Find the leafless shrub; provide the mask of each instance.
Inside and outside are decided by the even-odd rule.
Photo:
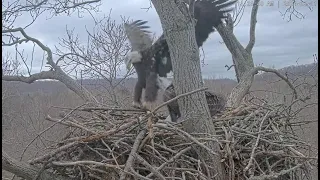
[[[73,91],[86,101],[91,101],[96,102],[96,100],[89,92],[84,89],[65,73],[61,69],[56,63],[51,49],[38,39],[34,37],[29,36],[27,32],[28,27],[33,24],[42,13],[47,12],[53,15],[58,15],[62,13],[69,15],[73,13],[78,13],[79,16],[84,11],[92,12],[97,10],[99,0],[87,1],[83,0],[71,1],[66,0],[62,1],[49,1],[45,0],[40,2],[38,1],[18,1],[2,1],[2,48],[8,48],[5,50],[14,48],[15,54],[14,62],[19,62],[27,72],[19,72],[19,74],[11,75],[3,75],[1,80],[10,81],[18,81],[26,83],[32,83],[38,80],[47,79],[53,79],[62,82]],[[49,66],[49,71],[43,71],[41,66],[40,72],[35,73],[32,69],[35,57],[34,56],[36,49],[42,51],[44,55],[43,54],[42,67],[45,63]],[[31,52],[25,53],[22,43],[28,43],[33,45]],[[26,19],[23,22],[31,21],[27,25],[17,24],[18,19],[22,17]],[[26,56],[30,53],[31,57]]]
[[[81,79],[95,79],[96,83],[92,84],[99,94],[99,98],[103,98],[103,103],[119,106],[123,104],[123,101],[117,92],[124,88],[122,85],[124,80],[128,77],[133,74],[134,71],[124,72],[120,69],[124,64],[124,58],[130,49],[123,26],[123,22],[129,21],[124,18],[122,23],[118,23],[111,18],[111,10],[110,14],[102,19],[96,22],[95,26],[92,31],[87,29],[88,38],[86,39],[86,43],[82,43],[80,38],[75,34],[73,30],[67,30],[67,37],[60,40],[60,47],[57,47],[57,54],[61,57],[58,61],[61,63],[61,67],[68,73],[74,72],[75,76],[81,76]],[[101,86],[103,91],[98,92]]]

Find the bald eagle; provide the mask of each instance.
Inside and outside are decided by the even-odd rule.
[[[206,98],[210,113],[211,117],[212,117],[219,112],[223,111],[225,107],[226,103],[226,101],[225,97],[221,94],[208,90],[206,90],[205,93]],[[179,106],[177,100],[175,100],[167,105],[168,111],[169,111],[169,115],[167,119],[168,121],[177,122],[177,119],[182,116],[181,115],[179,108]],[[170,84],[166,89],[163,95],[163,100],[164,102],[168,101],[172,99],[176,96],[173,84]]]
[[[146,21],[138,20],[129,24],[125,23],[124,26],[127,36],[132,47],[132,51],[126,56],[125,61],[128,70],[133,65],[138,75],[138,81],[135,87],[134,94],[134,98],[133,107],[141,107],[141,100],[142,89],[145,88],[145,96],[144,103],[147,104],[156,100],[158,91],[161,81],[159,81],[159,77],[167,77],[167,75],[172,69],[172,65],[170,55],[169,48],[164,35],[162,34],[158,40],[153,44],[150,36],[150,32],[147,30],[148,26],[145,27]],[[196,19],[195,32],[196,40],[198,47],[202,46],[209,36],[210,33],[214,32],[214,28],[221,24],[226,17],[226,13],[232,11],[233,8],[230,8],[237,0],[196,0],[194,4],[194,18]]]
[[[157,88],[158,90],[157,81],[157,76],[156,72],[154,68],[155,60],[154,58],[143,62],[142,63],[140,59],[142,58],[139,52],[151,47],[152,43],[152,38],[151,40],[150,32],[146,30],[149,26],[142,26],[146,24],[146,21],[138,20],[129,24],[125,23],[124,26],[125,31],[130,43],[132,48],[132,52],[128,54],[125,58],[125,62],[127,70],[130,70],[132,65],[133,65],[136,71],[138,77],[138,81],[135,86],[134,93],[133,106],[137,108],[141,108],[141,100],[142,90],[146,87],[145,96],[145,101],[154,101],[153,97],[157,97]]]

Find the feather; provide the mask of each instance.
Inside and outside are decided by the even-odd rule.
[[[133,104],[134,107],[140,107],[141,103],[142,90],[147,87],[145,95],[145,100],[149,101],[153,101],[157,96],[157,86],[153,85],[158,81],[152,79],[154,76],[149,76],[152,69],[152,61],[153,60],[149,59],[141,64],[141,54],[138,52],[149,48],[152,44],[152,40],[150,36],[150,31],[148,31],[149,26],[146,26],[147,21],[137,20],[129,24],[127,23],[124,24],[124,29],[128,39],[131,45],[132,50],[125,58],[125,63],[127,67],[127,70],[131,70],[132,63],[138,75],[138,80],[136,83],[134,91]],[[147,82],[147,78],[150,79]],[[155,77],[157,77],[156,73]],[[149,81],[150,83],[146,83]]]
[[[144,21],[138,20],[129,24],[125,23],[124,26],[125,31],[132,48],[132,51],[140,51],[144,50],[148,48],[152,45],[152,40],[150,34],[150,32],[146,30],[147,28],[148,30],[149,26],[141,26],[147,23],[147,21]]]
[[[129,24],[125,23],[124,28],[132,48],[132,52],[126,57],[125,62],[128,70],[133,62],[138,75],[138,85],[135,91],[135,95],[134,99],[136,103],[140,103],[140,99],[142,88],[146,88],[145,96],[145,100],[154,102],[157,96],[157,92],[159,88],[159,83],[158,76],[162,77],[166,77],[168,72],[172,71],[172,64],[168,45],[164,35],[162,34],[158,40],[153,44],[148,30],[147,21],[137,20]],[[232,11],[229,7],[237,1],[223,0],[197,0],[194,5],[194,16],[197,21],[195,28],[196,39],[198,47],[202,46],[209,36],[210,33],[214,32],[214,28],[221,24],[226,17],[226,13]],[[171,107],[175,109],[170,112],[178,112],[176,105]]]
[[[221,94],[208,90],[206,90],[205,93],[206,99],[211,117],[212,117],[219,112],[224,110],[226,104],[226,100],[225,97]],[[168,110],[171,117],[172,122],[176,122],[179,117],[181,117],[181,115],[179,107],[177,100],[175,100],[167,105]],[[173,84],[171,84],[165,91],[163,95],[163,101],[166,102],[172,99],[176,96]]]
[[[226,17],[226,13],[227,13],[233,10],[233,8],[229,8],[237,1],[235,0],[197,0],[194,5],[194,16],[197,21],[195,28],[196,39],[198,47],[201,47],[208,38],[210,33],[214,32],[214,28],[221,24]],[[160,77],[166,77],[167,73],[172,72],[172,65],[168,45],[165,38],[163,33],[160,38],[149,48],[145,50],[140,52],[142,55],[142,61],[147,61],[151,58],[155,58],[156,62],[155,64],[156,70]],[[163,61],[166,57],[166,62],[164,65]]]

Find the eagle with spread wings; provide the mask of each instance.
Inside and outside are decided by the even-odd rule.
[[[152,39],[149,31],[147,30],[150,26],[146,26],[147,21],[138,20],[131,23],[125,23],[124,28],[130,43],[132,47],[132,51],[125,57],[125,63],[128,70],[130,69],[133,64],[138,76],[138,81],[135,86],[134,93],[134,98],[133,107],[146,107],[146,104],[154,102],[157,98],[157,94],[158,90],[166,79],[168,73],[172,70],[172,66],[169,48],[164,35],[162,34],[159,39],[152,44]],[[227,18],[227,13],[233,10],[231,7],[237,0],[196,0],[194,3],[194,18],[196,19],[195,30],[195,36],[198,47],[201,47],[208,38],[210,34],[214,32],[216,27],[222,23],[225,18]],[[144,104],[141,104],[142,89],[145,89]],[[165,91],[167,87],[163,87]]]

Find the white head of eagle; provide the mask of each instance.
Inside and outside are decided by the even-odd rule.
[[[125,63],[128,71],[129,70],[130,70],[132,66],[132,63],[137,63],[141,62],[142,57],[139,51],[145,50],[145,49],[149,48],[152,44],[152,40],[150,35],[150,31],[145,30],[149,28],[149,26],[142,26],[148,22],[144,21],[138,20],[131,23],[124,23],[124,28],[128,39],[131,45],[132,51],[128,53],[126,57],[125,58]]]
[[[133,52],[129,52],[125,58],[125,61],[126,67],[128,71],[131,70],[132,66],[133,63],[137,63],[141,62],[141,58],[142,58],[141,54],[137,51],[131,51]]]

